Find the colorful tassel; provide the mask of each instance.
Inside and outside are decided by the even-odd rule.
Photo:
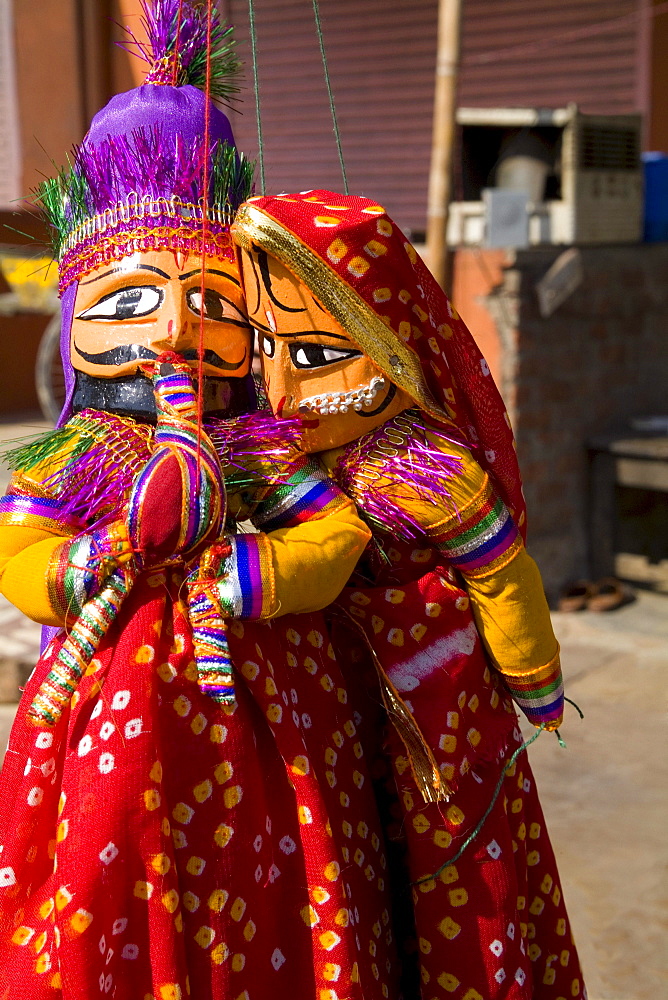
[[[196,569],[185,582],[188,592],[188,614],[192,631],[193,645],[197,669],[197,681],[201,690],[218,703],[232,705],[235,700],[233,669],[227,638],[225,622],[222,617],[220,603],[215,593],[217,581],[225,574],[225,563],[232,551],[232,545],[223,541],[207,548]]]
[[[181,471],[182,509],[181,530],[174,555],[187,555],[209,535],[216,537],[224,519],[224,505],[225,489],[222,473],[215,449],[205,433],[199,431],[197,421],[197,397],[193,386],[191,369],[183,359],[175,353],[167,352],[157,358],[153,371],[153,378],[157,412],[157,424],[155,434],[153,455],[139,474],[130,495],[127,518],[130,537],[135,541],[141,537],[145,497],[154,477],[160,477],[160,465],[170,456],[176,457]]]
[[[101,641],[116,618],[133,582],[133,577],[128,571],[118,568],[107,580],[102,590],[87,602],[72,627],[59,652],[53,667],[43,682],[27,713],[28,720],[36,725],[53,727],[57,724],[75,692]]]

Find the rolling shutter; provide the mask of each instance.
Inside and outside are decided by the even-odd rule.
[[[377,199],[406,228],[423,228],[430,147],[437,5],[433,0],[320,0],[321,18],[350,191]],[[311,0],[255,0],[261,102],[268,192],[324,187],[340,192],[343,187],[313,15]],[[243,117],[232,115],[238,146],[254,155],[257,149],[251,61],[248,47],[247,2],[234,0],[227,5],[239,38],[246,69]]]
[[[642,61],[642,0],[502,0],[464,0],[464,13],[459,105],[494,107],[563,107],[574,101],[584,113],[617,114],[642,110],[638,105],[639,72]]]
[[[407,231],[424,232],[430,148],[438,0],[320,0],[321,17],[350,190],[379,200]],[[463,0],[462,62],[458,103],[462,106],[493,107],[522,106],[560,107],[574,100],[583,111],[606,114],[638,111],[642,0]],[[343,190],[314,22],[311,0],[256,0],[256,22],[267,185],[269,192],[321,187]],[[257,150],[246,0],[228,0],[225,13],[235,23],[246,70],[243,116],[232,115],[239,146],[254,156]]]

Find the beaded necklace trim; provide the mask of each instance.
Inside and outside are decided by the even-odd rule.
[[[231,261],[235,259],[227,225],[207,227],[206,235],[197,220],[188,226],[185,219],[181,225],[174,225],[178,220],[165,215],[157,218],[154,226],[129,229],[124,222],[117,232],[109,231],[105,236],[93,235],[85,238],[73,248],[66,251],[59,264],[59,289],[61,294],[70,284],[99,267],[137,252],[164,250],[182,250],[211,257],[221,257]]]

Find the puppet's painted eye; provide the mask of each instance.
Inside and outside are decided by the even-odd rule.
[[[263,334],[261,334],[261,351],[268,357],[273,359],[275,352],[275,343],[274,339]]]
[[[94,305],[79,314],[77,318],[81,320],[120,320],[140,318],[154,312],[162,303],[165,292],[151,285],[128,287],[105,296]]]
[[[225,306],[227,301],[220,293],[213,289],[209,288],[204,288],[204,314],[205,318],[215,321],[221,322],[229,318],[225,314]],[[202,299],[201,289],[193,289],[188,292],[186,297],[189,308],[197,315],[200,316]]]
[[[289,347],[292,362],[296,368],[317,368],[333,364],[339,361],[361,356],[361,352],[349,349],[338,349],[318,344],[302,343],[292,343]]]

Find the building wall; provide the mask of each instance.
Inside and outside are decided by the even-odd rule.
[[[561,106],[573,100],[588,112],[611,113],[646,109],[652,87],[663,87],[666,60],[655,38],[652,74],[648,71],[653,20],[642,17],[651,0],[466,0],[463,6],[462,49],[459,102],[463,106]],[[405,230],[424,232],[430,151],[438,0],[320,0],[323,33],[351,191],[380,199]],[[81,139],[92,115],[112,94],[141,82],[143,64],[112,43],[122,37],[118,22],[142,35],[140,0],[40,0],[39,18],[27,0],[2,0],[13,7],[22,157],[21,190],[26,193]],[[256,0],[256,13],[260,83],[268,191],[323,187],[341,190],[342,183],[311,4],[306,0]],[[258,153],[246,0],[218,0],[222,15],[236,24],[240,52],[246,68],[243,98],[232,118],[240,147],[253,157]],[[661,114],[656,114],[652,134],[662,143]],[[654,20],[660,43],[668,14]],[[663,107],[663,88],[655,105]]]
[[[588,573],[587,442],[600,433],[623,428],[633,416],[666,415],[668,375],[668,244],[648,244],[636,246],[607,246],[580,248],[584,282],[547,320],[539,315],[535,285],[562,251],[555,249],[520,251],[508,256],[497,281],[498,251],[478,251],[491,257],[475,281],[459,282],[455,271],[455,304],[476,335],[475,311],[484,302],[489,319],[480,345],[487,351],[490,343],[498,354],[497,376],[515,431],[529,514],[529,547],[538,562],[551,598],[568,581]],[[462,251],[465,271],[472,252]]]
[[[644,0],[502,0],[464,0],[459,102],[461,106],[503,107],[512,106],[560,107],[575,101],[586,113],[609,114],[643,110],[641,80],[644,56],[639,47],[647,42],[642,36]]]
[[[20,124],[21,167],[19,181],[21,195],[27,196],[44,177],[54,174],[54,165],[63,165],[74,144],[81,141],[92,116],[115,93],[133,86],[130,63],[136,61],[114,43],[123,36],[117,22],[137,25],[139,21],[139,0],[40,0],[38,17],[34,4],[25,0],[2,0],[13,4],[13,21],[17,111]],[[8,238],[0,234],[0,242],[8,242]]]
[[[655,99],[650,102],[646,149],[668,152],[668,117],[665,110],[666,96],[668,92],[668,11],[661,0],[653,0],[654,6],[662,8],[662,12],[653,17],[650,81],[650,93]]]

